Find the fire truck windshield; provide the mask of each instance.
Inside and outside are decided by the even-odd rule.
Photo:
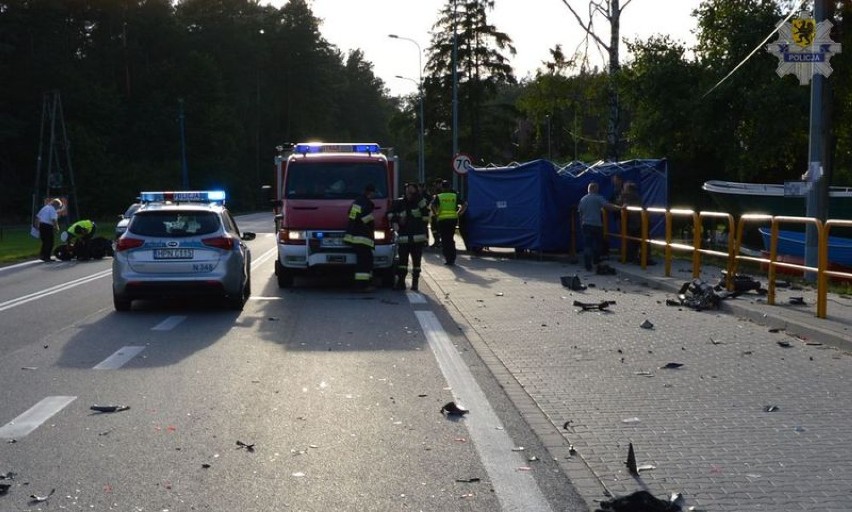
[[[363,192],[366,185],[372,183],[376,190],[374,198],[379,199],[388,197],[387,171],[385,166],[380,163],[299,162],[291,162],[288,169],[285,187],[285,194],[287,199],[353,199]]]

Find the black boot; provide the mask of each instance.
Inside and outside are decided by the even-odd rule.
[[[419,280],[419,276],[413,276],[412,281],[411,288],[409,288],[413,291],[418,291],[419,289],[418,284]]]
[[[398,275],[394,284],[393,289],[396,290],[405,290],[405,276]]]

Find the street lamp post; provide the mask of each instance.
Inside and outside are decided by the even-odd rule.
[[[418,88],[419,100],[419,109],[420,111],[418,143],[419,147],[418,176],[418,181],[422,183],[426,182],[425,173],[425,143],[424,120],[424,96],[422,70],[422,50],[419,44],[413,39],[396,35],[397,34],[389,34],[388,37],[406,41],[413,43],[417,47],[418,53],[418,62],[419,80],[415,82]],[[413,81],[412,79],[397,75],[396,77]]]

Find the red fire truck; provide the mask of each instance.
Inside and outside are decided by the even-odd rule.
[[[375,222],[374,274],[380,276],[383,286],[391,286],[394,278],[393,264],[396,252],[396,245],[387,216],[392,200],[396,195],[397,174],[395,160],[383,154],[379,145],[372,143],[329,144],[325,143],[300,143],[281,151],[276,158],[276,177],[274,198],[278,253],[275,270],[279,287],[291,287],[296,276],[311,273],[319,275],[341,270],[354,272],[355,254],[343,240],[348,220],[348,211],[352,202],[364,189],[367,184],[374,184],[376,191],[373,198]]]

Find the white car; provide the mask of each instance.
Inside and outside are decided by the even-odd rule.
[[[115,228],[115,239],[118,239],[126,230],[131,218],[139,208],[142,204],[137,202],[138,203],[132,203],[124,213],[125,214],[119,215],[119,220]]]
[[[142,192],[142,205],[132,217],[124,234],[116,241],[112,267],[114,307],[118,311],[129,311],[134,299],[155,299],[175,297],[222,297],[231,309],[241,310],[250,295],[250,267],[251,253],[245,241],[253,240],[256,235],[250,232],[240,233],[235,221],[224,205],[224,191],[192,191],[188,192]]]

